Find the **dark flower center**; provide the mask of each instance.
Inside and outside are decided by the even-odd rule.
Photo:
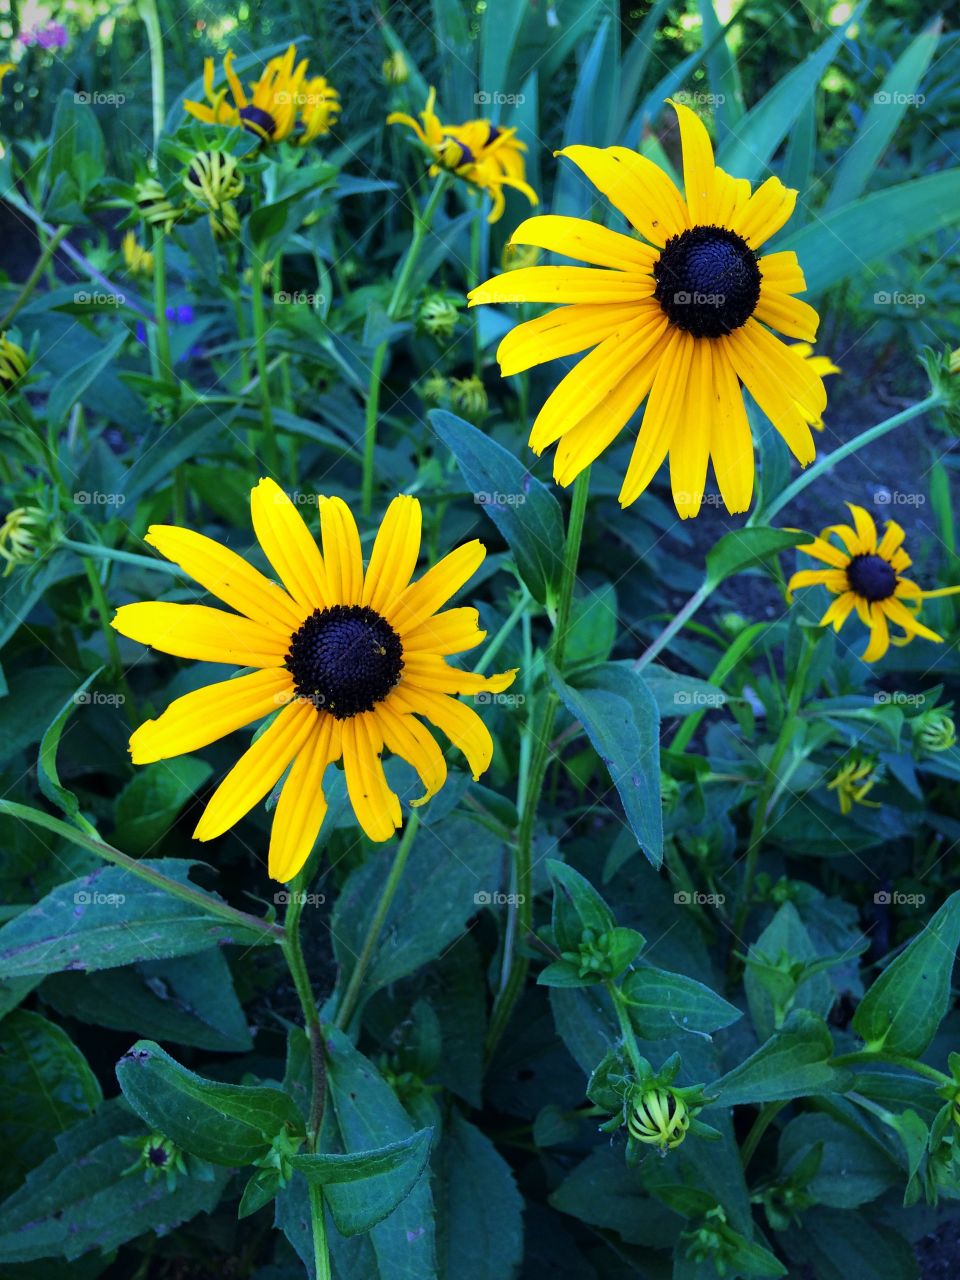
[[[315,611],[292,637],[285,664],[293,676],[296,693],[339,719],[347,719],[359,713],[372,710],[397,685],[403,665],[401,640],[386,620],[368,606],[338,606]]]
[[[669,239],[653,269],[656,285],[654,296],[672,323],[699,338],[718,338],[742,326],[752,314],[760,297],[761,276],[755,252],[735,232],[716,226],[697,226]]]
[[[151,1165],[163,1167],[168,1160],[168,1153],[164,1148],[156,1146],[151,1146],[148,1151],[148,1160]]]
[[[896,572],[890,563],[882,557],[872,554],[862,554],[851,558],[846,570],[850,589],[863,598],[871,602],[885,600],[894,594],[897,581]]]
[[[239,115],[244,127],[260,136],[272,137],[276,127],[276,123],[272,115],[260,107],[251,104],[239,109]]]

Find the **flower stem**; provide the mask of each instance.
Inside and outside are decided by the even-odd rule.
[[[314,1247],[314,1261],[316,1280],[331,1280],[332,1274],[327,1239],[322,1185],[311,1183],[308,1187]]]
[[[942,404],[943,398],[940,392],[932,392],[928,397],[868,429],[822,457],[803,472],[774,499],[772,503],[761,511],[753,513],[747,522],[748,527],[761,519],[765,523],[769,523],[775,515],[818,477],[851,454],[881,438],[895,428]]]
[[[532,928],[533,908],[533,845],[537,812],[551,755],[551,741],[560,698],[552,687],[548,687],[543,701],[540,722],[533,728],[534,750],[527,776],[517,834],[515,861],[517,887],[516,928],[512,930],[513,945],[508,967],[494,1006],[486,1042],[487,1056],[491,1056],[504,1031],[522,990],[528,966],[527,959],[517,953]],[[590,472],[588,467],[576,478],[567,530],[562,572],[554,629],[546,656],[547,662],[556,669],[561,669],[566,645],[589,489]]]
[[[765,1103],[758,1114],[741,1148],[741,1161],[744,1171],[749,1164],[764,1134],[778,1113],[789,1103],[785,1100]]]
[[[372,361],[366,405],[361,487],[361,503],[363,515],[369,516],[372,510],[376,443],[382,370],[389,346],[389,339],[377,345]],[[406,298],[407,287],[446,185],[447,174],[441,173],[437,178],[422,214],[414,214],[414,225],[410,243],[396,279],[386,313],[389,320],[395,320],[401,312]]]
[[[131,565],[147,569],[158,570],[182,578],[186,576],[180,567],[167,561],[135,553],[126,552],[100,544],[84,542],[66,538],[57,542],[57,547],[70,549],[85,557],[89,556]]]
[[[139,0],[138,10],[147,32],[150,56],[152,98],[153,142],[154,160],[159,147],[159,142],[162,135],[165,111],[164,53],[161,26],[155,0]]]
[[[837,1056],[830,1060],[830,1066],[854,1066],[861,1065],[868,1066],[879,1063],[885,1063],[900,1067],[927,1078],[941,1086],[955,1084],[952,1077],[914,1058],[904,1055],[886,1052],[882,1049],[878,1051],[863,1050]]]
[[[88,849],[109,862],[120,867],[148,883],[234,925],[257,932],[266,940],[282,941],[284,934],[282,927],[232,907],[198,888],[193,888],[151,868],[107,844],[86,829],[81,830],[39,810],[10,801],[0,800],[0,813],[43,828],[80,847]]]
[[[383,890],[366,934],[361,952],[353,971],[335,1020],[336,1028],[346,1030],[357,1007],[364,979],[381,931],[398,887],[420,823],[419,814],[412,810],[405,827]]]
[[[166,268],[165,255],[165,240],[162,226],[154,226],[152,238],[152,249],[154,261],[154,292],[156,332],[155,336],[156,350],[156,376],[163,381],[169,380],[172,374],[167,306]]]
[[[279,457],[269,384],[266,339],[266,323],[263,296],[264,278],[263,265],[258,259],[254,259],[251,270],[251,302],[262,424],[264,435],[264,454],[267,468],[274,477],[279,477]]]
[[[624,997],[620,990],[613,981],[606,981],[605,986],[616,1011],[625,1047],[637,1077],[643,1074],[641,1055]]]
[[[633,670],[642,671],[663,650],[710,596],[715,588],[715,584],[706,578],[705,580],[652,643],[635,661]]]
[[[51,238],[47,240],[34,268],[21,288],[20,293],[0,320],[0,330],[5,330],[30,298],[47,265],[52,259],[58,247],[69,229],[68,225],[62,224],[56,230]]]
[[[307,1130],[308,1148],[316,1151],[322,1123],[326,1089],[326,1076],[321,1021],[303,953],[300,932],[300,923],[306,896],[307,876],[305,868],[291,884],[284,921],[283,952],[300,1002],[311,1053],[311,1099]]]

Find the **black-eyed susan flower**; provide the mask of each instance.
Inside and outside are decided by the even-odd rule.
[[[952,749],[957,744],[957,730],[952,715],[952,704],[942,708],[934,708],[917,717],[911,724],[913,742],[921,755],[933,754]]]
[[[210,209],[217,210],[225,202],[234,200],[242,194],[245,180],[239,170],[237,158],[229,153],[215,150],[199,152],[192,158],[183,179],[183,184],[190,196]]]
[[[557,443],[553,475],[566,486],[610,446],[645,399],[646,407],[619,497],[627,507],[646,489],[668,454],[673,497],[681,517],[696,516],[702,502],[709,458],[728,511],[744,512],[751,503],[755,454],[740,384],[746,386],[803,466],[816,456],[809,422],[821,416],[827,400],[821,377],[771,330],[808,342],[814,340],[819,316],[796,296],[806,285],[794,252],[759,254],[759,249],[791,216],[797,195],[772,176],[756,190],[716,166],[707,129],[692,110],[675,103],[682,138],[685,199],[668,175],[648,158],[624,147],[569,146],[559,153],[574,163],[630,222],[640,240],[578,218],[549,215],[526,220],[511,237],[513,243],[532,245],[589,263],[591,267],[543,266],[509,272],[471,290],[469,304],[533,302],[567,305],[515,328],[503,339],[497,352],[503,376],[592,348],[546,400],[533,426],[529,444],[537,454]]]
[[[133,190],[133,204],[142,219],[150,226],[159,226],[164,232],[168,232],[180,215],[180,211],[169,198],[162,184],[155,178],[150,177],[136,183]]]
[[[817,354],[813,346],[809,343],[795,343],[790,346],[803,358],[809,369],[822,378],[826,376],[839,374],[843,371],[827,356]],[[821,431],[825,428],[822,416],[809,419],[809,425],[815,430]],[[803,411],[803,405],[798,405],[799,410]]]
[[[45,534],[50,529],[50,521],[44,510],[35,506],[17,507],[8,513],[0,526],[0,556],[7,562],[3,577],[13,572],[15,566],[31,563],[39,553]]]
[[[842,765],[827,784],[827,789],[836,793],[841,814],[848,815],[856,804],[866,807],[880,807],[877,802],[870,801],[866,797],[879,779],[875,761],[854,757]]]
[[[847,503],[854,520],[853,527],[841,524],[829,526],[808,544],[801,544],[797,549],[830,566],[825,569],[799,571],[793,574],[787,586],[787,600],[797,588],[823,584],[836,598],[819,621],[821,626],[832,625],[838,633],[854,609],[870,633],[870,640],[862,657],[867,662],[882,659],[891,642],[901,646],[918,636],[941,644],[944,638],[919,622],[917,616],[923,600],[960,592],[960,586],[925,591],[901,574],[913,563],[903,547],[904,529],[894,521],[887,520],[882,539],[870,514],[861,507]],[[899,628],[902,634],[890,636],[890,623]],[[842,547],[828,540],[832,536],[839,540]]]
[[[234,57],[232,50],[225,55],[223,67],[227,84],[216,89],[214,59],[206,58],[204,64],[204,89],[207,103],[184,100],[184,109],[203,123],[242,127],[267,142],[273,143],[288,140],[298,145],[304,145],[329,129],[340,109],[338,94],[323,77],[307,77],[307,59],[296,62],[296,48],[292,43],[284,54],[270,59],[261,75],[247,93],[233,67]]]
[[[629,1108],[627,1116],[627,1128],[631,1137],[644,1144],[655,1145],[662,1151],[674,1149],[683,1142],[690,1124],[690,1117],[685,1101],[668,1088],[657,1087],[638,1092]]]
[[[139,243],[133,230],[129,228],[124,237],[122,243],[122,251],[124,262],[128,271],[133,275],[152,276],[154,265],[153,254]]]
[[[387,116],[387,125],[402,124],[412,129],[432,158],[429,173],[434,177],[442,171],[451,172],[490,196],[492,203],[488,221],[494,223],[502,216],[505,201],[503,187],[519,190],[535,207],[539,198],[525,179],[524,154],[527,146],[517,138],[515,128],[503,129],[484,119],[476,119],[460,125],[443,125],[435,112],[436,91],[431,87],[425,108],[421,115],[422,124],[408,114],[395,112]]]
[[[323,554],[294,505],[273,480],[263,479],[251,493],[252,523],[259,542],[282,585],[271,581],[226,547],[196,532],[171,526],[151,526],[145,540],[233,610],[228,612],[201,605],[148,602],[121,606],[112,624],[122,635],[176,656],[254,669],[250,672],[187,694],[134,732],[129,746],[136,765],[189,753],[269,715],[277,714],[218,786],[195,829],[195,838],[206,841],[225,833],[286,776],[273,816],[268,869],[276,880],[291,880],[310,854],[326,810],[322,782],[327,767],[342,758],[349,798],[360,826],[373,841],[387,841],[402,824],[400,801],[388,785],[380,758],[384,749],[408,761],[421,777],[424,803],[442,787],[447,774],[443,754],[423,720],[439,728],[466,757],[475,779],[489,766],[494,744],[481,718],[456,695],[501,691],[513,683],[514,671],[486,677],[453,667],[446,659],[483,641],[475,608],[442,608],[480,566],[486,551],[479,541],[463,544],[412,583],[420,548],[421,508],[415,497],[399,496],[389,506],[364,571],[359,532],[349,508],[340,498],[319,498]]]
[[[5,332],[0,332],[0,388],[7,390],[13,387],[18,381],[24,377],[29,367],[29,360],[26,352],[20,345],[7,337]]]

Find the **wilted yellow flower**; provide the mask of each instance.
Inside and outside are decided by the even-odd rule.
[[[154,264],[153,254],[144,247],[140,245],[133,230],[129,228],[124,237],[122,243],[122,250],[124,261],[130,274],[150,276],[153,272]]]
[[[244,178],[240,172],[236,157],[228,153],[219,151],[206,151],[195,154],[183,179],[183,185],[191,196],[211,209],[219,209],[224,202],[237,198],[244,190]]]
[[[9,389],[26,374],[29,365],[29,361],[26,353],[20,345],[7,338],[5,332],[0,332],[0,385],[5,389]]]
[[[869,801],[865,798],[880,778],[872,761],[852,758],[840,768],[827,785],[827,789],[836,792],[841,813],[845,815],[849,813],[855,804],[871,807],[880,807],[878,803]]]
[[[21,507],[15,509],[8,514],[0,528],[0,557],[7,561],[3,576],[8,576],[17,564],[25,564],[34,559],[37,553],[39,544],[39,536],[47,523],[46,513],[38,507]]]

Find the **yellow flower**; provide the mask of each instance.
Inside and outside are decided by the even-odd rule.
[[[148,178],[137,183],[134,188],[134,204],[142,219],[150,226],[159,226],[167,233],[179,215],[179,211],[168,198],[165,189],[156,178]]]
[[[670,1090],[663,1088],[656,1088],[645,1091],[632,1106],[627,1117],[628,1133],[639,1142],[657,1146],[663,1151],[676,1148],[683,1142],[690,1124],[690,1117],[685,1103]]]
[[[259,79],[252,85],[249,98],[233,68],[234,56],[232,50],[224,56],[224,73],[228,85],[215,89],[214,60],[206,57],[204,64],[204,87],[207,104],[184,100],[185,109],[203,123],[243,127],[267,142],[277,142],[288,139],[297,145],[304,145],[328,130],[340,109],[337,93],[322,76],[307,79],[307,59],[296,64],[296,48],[292,43],[284,54],[270,59]]]
[[[387,116],[387,125],[402,124],[412,129],[419,140],[429,151],[433,161],[428,172],[434,177],[442,170],[452,172],[491,197],[492,207],[487,220],[492,223],[500,218],[504,209],[503,187],[509,187],[521,191],[533,206],[538,205],[538,196],[526,182],[523,155],[527,146],[516,138],[516,129],[501,129],[487,120],[477,119],[461,125],[450,126],[442,125],[435,111],[436,90],[431,87],[425,109],[421,114],[422,124],[407,114],[395,112]]]
[[[153,254],[138,243],[135,232],[131,229],[126,232],[122,242],[122,250],[124,261],[129,272],[133,274],[152,275],[154,264]]]
[[[478,540],[462,545],[412,583],[420,548],[421,505],[414,497],[397,496],[385,514],[364,573],[358,529],[348,506],[336,497],[319,497],[323,554],[291,500],[272,480],[262,479],[250,495],[254,533],[283,586],[271,581],[230,550],[199,533],[171,526],[151,526],[145,540],[236,612],[226,612],[201,605],[148,602],[121,606],[112,624],[124,636],[181,657],[256,669],[180,697],[161,716],[138,727],[129,742],[133,761],[142,764],[192,752],[274,712],[279,712],[218,786],[193,835],[208,841],[226,832],[267,795],[290,767],[275,809],[269,849],[269,872],[277,881],[291,880],[309,856],[327,808],[321,784],[327,767],[342,758],[349,797],[359,825],[375,842],[390,839],[402,823],[400,801],[388,786],[380,758],[384,748],[410,762],[426,789],[420,805],[443,787],[447,768],[439,746],[419,716],[439,728],[466,757],[475,779],[489,766],[494,744],[480,717],[455,696],[507,689],[516,672],[484,677],[449,665],[445,657],[473,648],[484,639],[475,609],[459,607],[438,612],[477,570],[486,553]]]
[[[223,203],[237,198],[244,190],[244,177],[239,171],[237,158],[228,153],[219,151],[204,151],[196,154],[192,159],[183,180],[184,187],[191,196],[213,210],[219,209]]]
[[[841,373],[841,369],[833,363],[829,357],[815,354],[813,346],[808,343],[793,343],[790,347],[803,358],[808,368],[821,377]],[[812,428],[821,432],[824,428],[824,422],[822,416],[807,419]],[[798,403],[797,408],[803,413],[803,406]]]
[[[15,69],[16,64],[12,62],[4,62],[0,64],[0,87],[2,87],[2,81],[9,72]]]
[[[26,353],[20,345],[7,338],[5,332],[0,332],[0,386],[5,390],[10,388],[17,382],[24,377],[29,367],[29,361]]]
[[[903,646],[918,635],[941,644],[944,638],[917,621],[922,600],[960,592],[960,585],[926,592],[901,574],[912,562],[903,547],[904,529],[893,520],[886,521],[883,537],[879,539],[875,523],[870,514],[861,507],[848,503],[855,527],[840,524],[829,526],[809,544],[802,544],[797,549],[830,566],[822,570],[804,570],[794,573],[787,586],[787,602],[797,588],[823,584],[836,598],[819,621],[821,626],[832,625],[837,633],[854,609],[871,634],[863,656],[864,661],[877,661],[885,655],[891,642]],[[903,635],[890,637],[888,622],[902,629]],[[832,534],[844,545],[842,549],[827,540]]]
[[[558,442],[553,476],[566,486],[611,445],[645,399],[646,407],[620,494],[621,505],[628,506],[646,489],[669,453],[673,499],[682,518],[696,516],[702,503],[709,458],[728,511],[743,512],[751,505],[755,454],[740,384],[746,386],[803,466],[816,457],[809,420],[821,416],[827,401],[822,379],[772,331],[812,342],[819,321],[815,310],[793,296],[806,286],[796,255],[788,250],[758,257],[758,250],[791,216],[797,195],[772,176],[752,194],[750,184],[716,168],[707,129],[691,109],[675,103],[682,137],[685,200],[667,174],[646,157],[624,147],[569,146],[561,152],[627,217],[642,241],[578,218],[551,216],[529,218],[514,233],[511,240],[592,263],[591,267],[549,266],[513,271],[482,284],[470,293],[470,304],[532,302],[568,305],[515,328],[502,340],[497,355],[504,376],[594,347],[561,382],[539,412],[528,442],[536,453]]]
[[[836,792],[840,810],[843,815],[849,814],[855,803],[867,807],[880,807],[878,803],[867,800],[866,796],[879,779],[873,762],[854,758],[841,767],[827,785],[827,789]]]

